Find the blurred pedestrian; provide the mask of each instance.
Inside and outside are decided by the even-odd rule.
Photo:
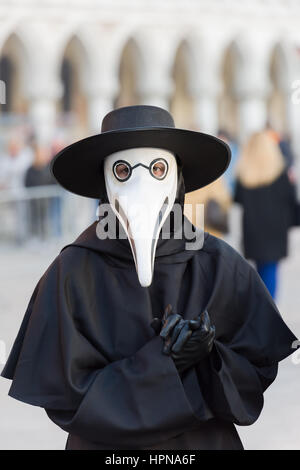
[[[34,158],[32,164],[28,169],[25,176],[25,187],[31,187],[44,186],[49,184],[50,180],[50,175],[48,161],[49,163],[49,150],[45,147],[34,144]],[[45,238],[47,231],[47,218],[49,202],[47,198],[31,198],[29,205],[29,225],[31,237],[38,236],[38,238]]]
[[[269,135],[279,147],[283,156],[285,160],[286,165],[288,169],[292,168],[294,165],[294,157],[292,148],[291,143],[291,139],[289,134],[285,132],[286,133],[280,133],[278,132],[274,129],[273,128],[269,122],[267,122],[266,129],[266,131]]]
[[[24,142],[17,136],[11,136],[8,141],[6,151],[0,160],[0,190],[5,190],[9,192],[9,197],[10,201],[8,204],[9,210],[12,212],[15,223],[14,236],[15,242],[19,243],[23,242],[27,234],[27,220],[26,211],[27,207],[26,203],[22,198],[21,192],[24,187],[24,180],[26,171],[30,165],[33,157],[32,149],[24,144]]]
[[[185,197],[185,214],[195,226],[203,229],[203,227],[198,226],[201,220],[197,220],[197,204],[203,204],[204,213],[204,230],[218,237],[223,237],[228,231],[228,214],[231,203],[231,197],[224,180],[222,177],[205,187],[187,194]],[[187,207],[189,203],[192,207],[192,213],[191,215]]]
[[[60,196],[53,196],[49,201],[49,214],[50,222],[49,226],[52,230],[52,234],[55,238],[61,236],[62,232],[62,200]],[[51,144],[50,159],[48,163],[48,179],[49,177],[48,185],[58,185],[50,170],[50,165],[53,158],[57,154],[67,145],[65,137],[63,134],[58,133],[54,138]]]
[[[235,195],[235,201],[241,204],[243,208],[243,245],[245,257],[255,261],[258,271],[274,299],[276,297],[277,285],[278,262],[288,254],[288,230],[293,223],[292,219],[296,201],[296,190],[289,178],[286,163],[278,145],[267,130],[253,134],[243,148],[241,156],[237,166],[237,181]]]
[[[286,165],[288,169],[293,168],[295,159],[294,155],[292,148],[290,135],[286,133],[281,136],[279,143],[279,146],[282,153],[286,161]]]
[[[6,152],[1,159],[0,170],[0,189],[6,189],[16,191],[24,186],[24,178],[26,171],[30,165],[32,161],[33,155],[29,148],[25,147],[21,141],[17,137],[12,137],[8,142]]]
[[[231,152],[231,160],[229,165],[224,175],[224,181],[230,194],[233,195],[235,188],[235,182],[236,184],[235,178],[236,166],[238,158],[238,153],[239,149],[237,141],[233,137],[227,130],[220,129],[218,133],[218,138],[222,140],[228,144],[230,148]]]

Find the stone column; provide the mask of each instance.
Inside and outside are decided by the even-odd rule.
[[[282,70],[282,74],[285,79],[284,88],[286,100],[287,126],[291,138],[292,148],[295,158],[295,163],[299,193],[300,197],[300,135],[299,131],[300,127],[300,69],[299,54],[294,43],[289,43],[287,47],[286,56],[287,67]]]
[[[32,125],[37,142],[41,144],[49,144],[52,140],[56,125],[56,113],[57,99],[59,99],[59,96],[47,96],[41,95],[39,96],[35,96],[31,98],[29,109],[29,113],[30,121]]]
[[[238,48],[233,87],[233,92],[238,101],[239,136],[241,141],[243,141],[254,132],[264,129],[267,122],[267,100],[271,90],[271,86],[269,72],[269,45],[267,36],[262,38],[259,34],[243,37],[238,41]]]
[[[52,140],[56,125],[57,107],[57,102],[62,97],[63,89],[60,79],[59,70],[57,63],[57,38],[52,38],[50,29],[42,23],[37,22],[26,34],[26,41],[28,49],[30,53],[27,58],[24,74],[24,95],[28,101],[29,105],[29,117],[38,143],[47,145]]]
[[[107,91],[99,90],[98,92],[90,93],[88,95],[88,116],[89,130],[91,134],[95,134],[100,133],[101,129],[101,124],[103,119],[105,115],[113,109],[114,94]]]
[[[140,99],[141,104],[145,105],[149,105],[161,107],[165,109],[169,109],[169,105],[170,99],[173,89],[173,84],[171,78],[170,70],[167,64],[163,65],[158,63],[157,67],[159,67],[159,73],[158,75],[156,66],[152,68],[151,65],[152,63],[150,58],[149,63],[149,70],[145,70],[144,73],[147,74],[147,80],[141,77],[140,81],[138,85],[138,92]]]
[[[262,92],[262,90],[252,89],[253,90],[248,90],[248,92],[239,97],[239,106],[238,110],[239,120],[239,132],[241,141],[243,141],[254,132],[259,131],[265,128],[267,121],[267,106],[266,104],[267,94]]]
[[[112,110],[114,106],[114,100],[117,94],[119,85],[118,81],[119,65],[116,61],[118,41],[118,35],[113,31],[106,31],[93,27],[84,29],[81,34],[81,38],[84,43],[87,52],[88,66],[84,72],[83,77],[83,86],[84,92],[87,98],[88,114],[88,123],[90,134],[100,133],[102,120],[106,114]],[[101,45],[101,51],[96,45],[96,43]]]
[[[159,29],[154,31],[152,27],[151,31],[147,31],[138,34],[136,39],[140,49],[140,58],[138,66],[138,77],[137,90],[140,97],[141,104],[158,106],[168,110],[171,94],[172,96],[174,86],[171,73],[172,67],[172,51],[173,45],[172,35],[166,34]]]
[[[288,123],[288,128],[291,140],[292,149],[295,159],[295,168],[298,191],[298,198],[300,198],[300,135],[299,131],[300,127],[300,79],[291,80],[291,88],[290,92],[286,94],[287,119]]]
[[[157,106],[166,109],[170,108],[169,107],[169,91],[162,93],[162,91],[160,87],[155,90],[151,90],[151,92],[144,90],[141,91],[141,103],[144,105],[148,105]]]
[[[204,91],[201,95],[194,98],[194,102],[195,122],[197,129],[201,132],[205,132],[214,135],[216,135],[218,131],[218,121],[219,123],[218,114],[218,98],[217,94],[213,93],[209,93]]]
[[[219,119],[218,100],[222,85],[221,80],[221,64],[222,50],[224,39],[222,33],[213,33],[208,30],[204,30],[201,35],[195,36],[189,43],[189,54],[187,58],[189,81],[188,85],[190,94],[193,98],[194,104],[194,112],[195,126],[197,130],[215,135],[217,134],[219,125]]]

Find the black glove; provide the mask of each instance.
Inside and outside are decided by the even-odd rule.
[[[178,314],[172,313],[172,308],[169,304],[165,310],[164,315],[162,319],[162,327],[160,332],[160,336],[164,339],[163,353],[169,355],[174,344],[177,342],[177,347],[180,349],[190,336],[192,332],[189,324],[189,320],[184,320],[182,316]]]
[[[163,353],[172,357],[180,374],[191,367],[196,363],[209,354],[212,348],[215,335],[215,328],[211,325],[208,312],[206,311],[201,314],[194,320],[184,320],[181,315],[172,313],[172,308],[169,304],[166,309],[162,320],[155,318],[151,324],[157,333],[160,326],[162,324],[160,335],[164,340]]]
[[[215,327],[211,325],[209,315],[207,311],[204,311],[195,322],[199,322],[199,327],[193,330],[187,340],[180,341],[180,334],[177,340],[173,345],[171,349],[171,355],[178,371],[181,375],[186,370],[190,368],[200,361],[210,353],[212,349],[215,336]]]
[[[169,354],[171,347],[173,343],[177,338],[184,325],[185,327],[184,331],[189,335],[187,325],[188,327],[188,321],[184,320],[181,315],[172,313],[172,308],[170,304],[166,307],[162,320],[158,317],[154,317],[151,323],[151,327],[154,329],[155,333],[165,339],[163,351],[165,354]]]

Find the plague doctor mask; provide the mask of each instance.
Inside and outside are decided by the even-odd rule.
[[[128,238],[132,252],[140,284],[144,287],[150,286],[152,280],[156,248],[160,231],[174,204],[177,190],[177,176],[178,172],[176,159],[172,152],[163,149],[151,148],[135,148],[118,151],[108,156],[104,163],[104,173],[107,196],[113,210],[121,224]]]

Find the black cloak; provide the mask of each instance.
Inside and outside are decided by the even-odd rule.
[[[241,449],[242,445],[233,423],[240,425],[250,425],[258,418],[263,406],[263,393],[276,377],[279,361],[293,352],[292,343],[296,339],[284,322],[264,285],[256,272],[240,255],[224,242],[206,233],[202,249],[186,251],[185,240],[159,240],[156,255],[154,277],[150,287],[144,288],[139,284],[128,240],[101,240],[96,237],[96,221],[72,244],[65,247],[49,267],[36,286],[2,376],[13,380],[9,395],[24,402],[45,408],[48,415],[56,424],[69,433],[67,449]],[[161,316],[167,304],[186,318],[192,319],[206,307],[216,330],[216,338],[212,353],[180,378],[171,357],[162,354],[162,339],[155,334],[150,324],[154,316]]]
[[[235,190],[235,202],[241,204],[243,211],[242,225],[243,231],[243,243],[245,258],[260,262],[275,262],[287,256],[288,252],[288,231],[294,223],[294,214],[297,201],[297,197],[296,186],[291,183],[287,172],[285,169],[272,183],[256,187],[246,187],[238,179]]]

